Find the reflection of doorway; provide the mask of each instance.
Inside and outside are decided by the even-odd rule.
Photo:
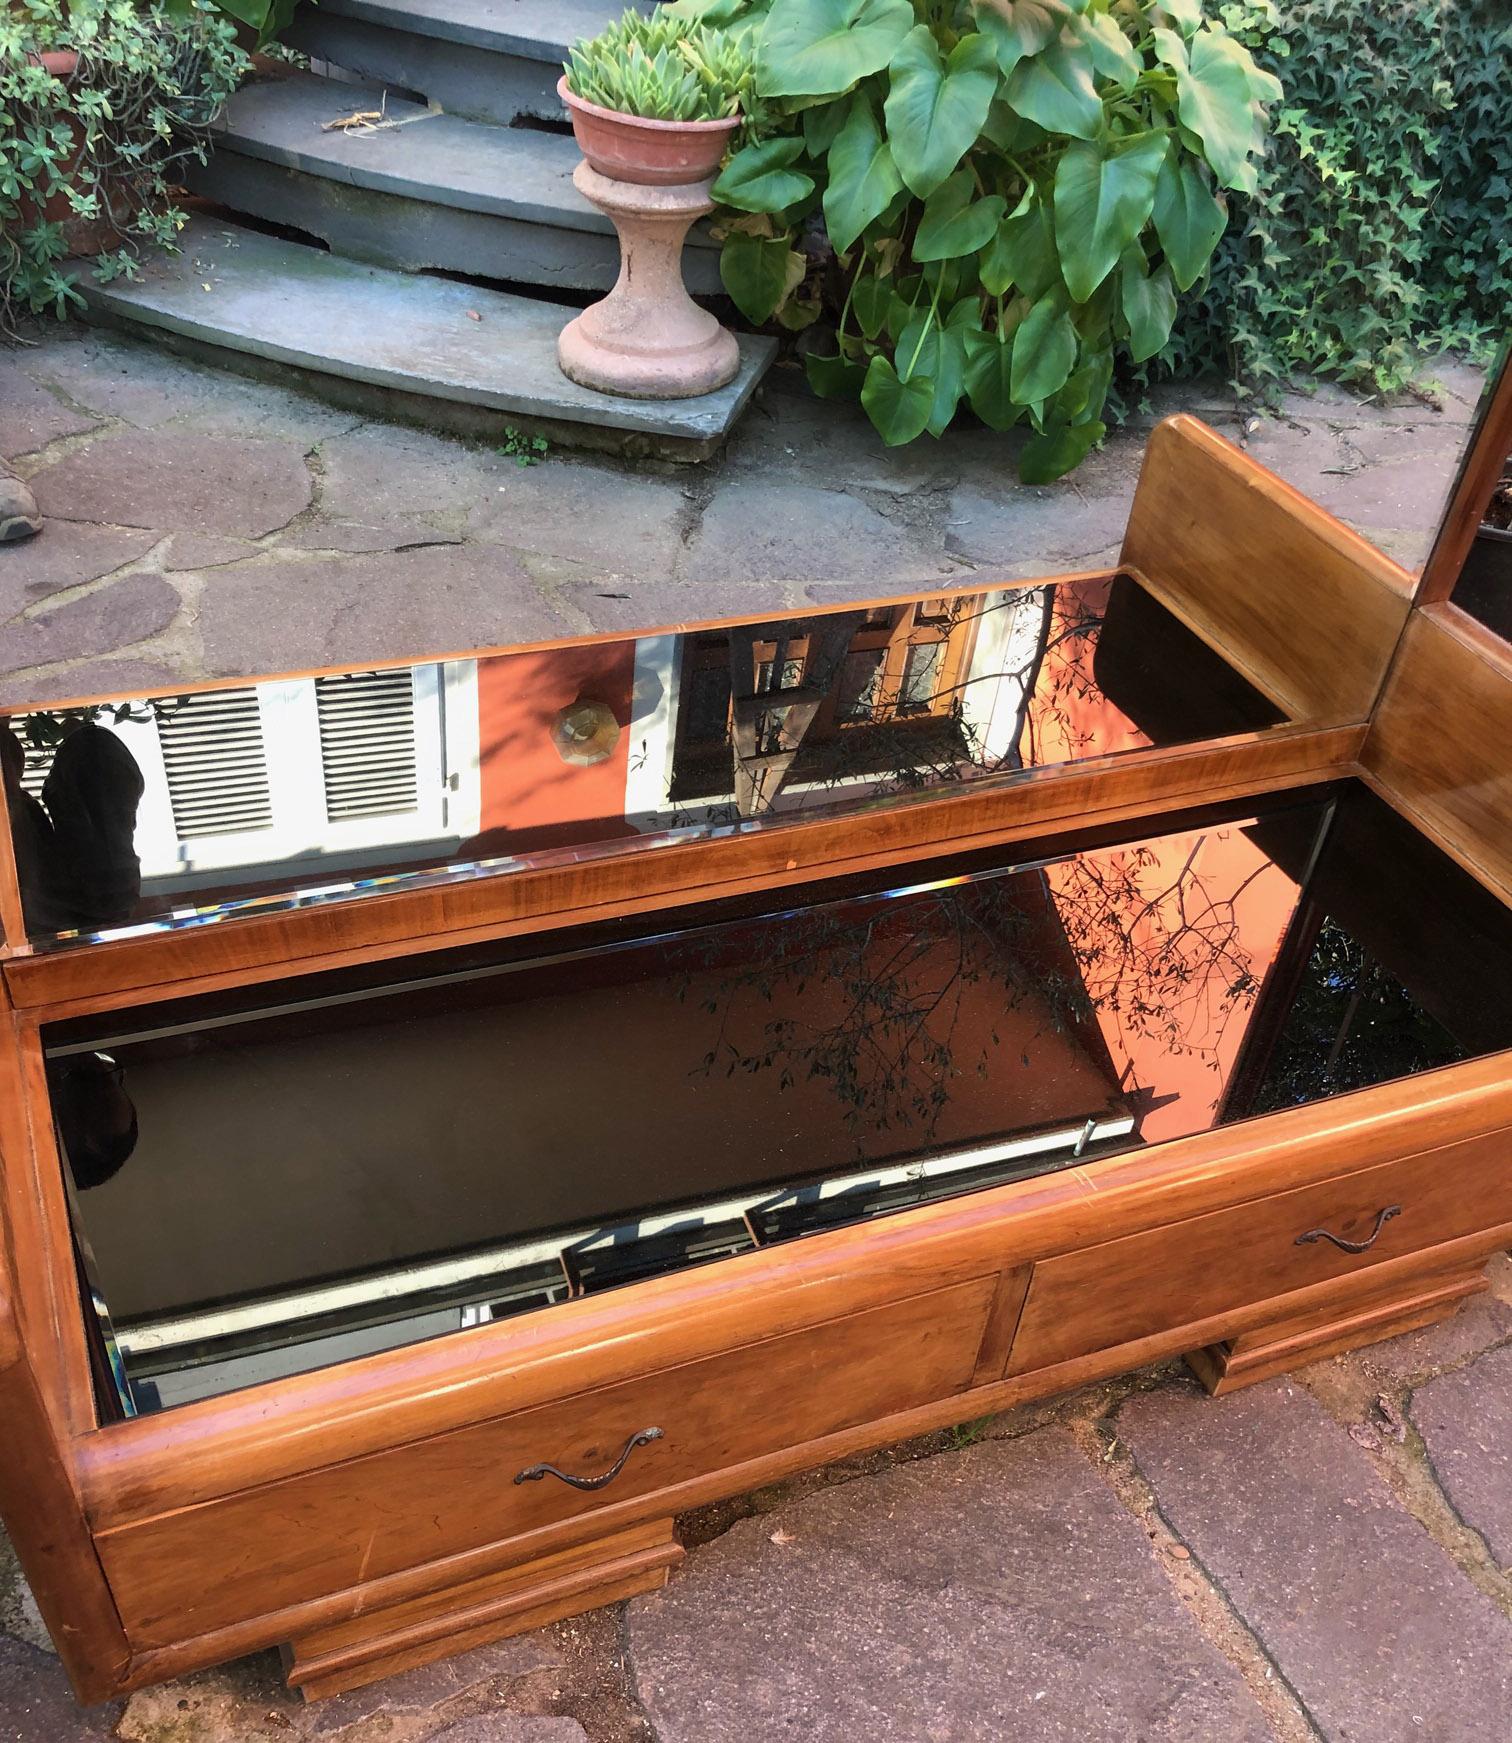
[[[964,754],[962,679],[977,641],[980,597],[934,599],[685,637],[681,650],[670,796],[673,802],[734,803],[740,815],[751,816],[771,807],[781,793],[885,780],[925,766],[955,765]]]

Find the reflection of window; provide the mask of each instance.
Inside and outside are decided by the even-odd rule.
[[[796,688],[801,684],[804,670],[804,661],[800,658],[786,658],[781,661],[780,668],[776,658],[761,659],[757,667],[755,687],[757,693]]]
[[[836,717],[842,720],[862,720],[871,718],[876,705],[885,657],[884,649],[855,651],[848,655],[842,665],[836,707]]]
[[[257,690],[247,687],[198,695],[164,708],[158,715],[158,737],[174,827],[181,842],[272,827],[272,802]]]
[[[943,639],[911,645],[907,651],[899,699],[900,710],[927,708],[933,701],[938,687],[947,645]]]
[[[413,676],[409,668],[317,679],[315,685],[326,814],[332,820],[413,813],[419,801]]]

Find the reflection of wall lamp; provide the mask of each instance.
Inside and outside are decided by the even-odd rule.
[[[575,766],[590,766],[607,760],[616,749],[621,729],[609,704],[580,697],[558,713],[551,731],[552,741],[563,761]]]

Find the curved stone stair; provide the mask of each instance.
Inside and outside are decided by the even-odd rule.
[[[237,92],[223,115],[209,162],[188,171],[192,191],[222,210],[278,233],[270,236],[209,214],[192,223],[178,259],[152,263],[140,281],[83,286],[96,318],[152,329],[183,348],[256,374],[291,369],[332,398],[483,434],[493,414],[507,414],[565,443],[699,459],[717,448],[773,356],[771,339],[742,338],[742,374],[721,394],[684,402],[630,402],[578,388],[556,369],[554,338],[588,293],[608,289],[618,268],[618,245],[609,221],[579,196],[570,178],[578,157],[553,88],[569,44],[622,11],[624,0],[321,0],[300,10],[285,40],[311,54],[317,71],[266,69]],[[688,245],[685,276],[696,295],[719,291],[717,245],[696,229]],[[378,126],[329,126],[360,111],[380,113]],[[452,284],[434,273],[466,275],[468,285]]]

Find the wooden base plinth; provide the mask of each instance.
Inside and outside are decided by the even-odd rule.
[[[598,1540],[319,1629],[290,1643],[283,1651],[287,1682],[310,1700],[337,1694],[594,1608],[660,1588],[684,1554],[667,1519],[625,1529]]]
[[[1453,1314],[1463,1300],[1490,1287],[1482,1266],[1471,1271],[1420,1280],[1408,1289],[1391,1296],[1354,1301],[1279,1320],[1242,1336],[1187,1353],[1186,1361],[1211,1395],[1220,1396],[1295,1368],[1421,1328]]]

